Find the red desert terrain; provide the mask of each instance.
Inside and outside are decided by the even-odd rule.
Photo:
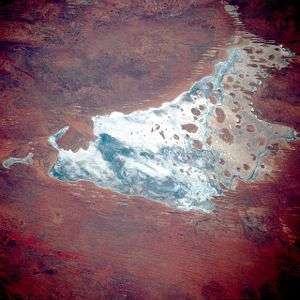
[[[300,282],[300,202],[300,147],[299,139],[286,145],[272,145],[271,154],[265,163],[273,169],[261,179],[249,182],[239,181],[237,187],[214,199],[215,209],[210,213],[199,211],[183,211],[140,197],[126,196],[84,181],[73,183],[55,180],[47,172],[56,160],[57,151],[48,144],[48,138],[64,126],[71,127],[59,141],[61,147],[75,151],[88,146],[89,141],[94,140],[91,117],[116,111],[129,112],[156,106],[173,99],[191,86],[194,82],[211,73],[217,61],[225,60],[227,43],[236,35],[237,26],[224,7],[224,1],[212,0],[164,0],[158,1],[136,0],[48,0],[7,0],[0,3],[0,251],[0,299],[230,299],[298,299]],[[228,4],[237,5],[241,21],[249,32],[288,48],[295,53],[288,67],[273,72],[251,97],[256,115],[261,119],[300,130],[300,78],[298,5],[290,1],[263,0],[245,1],[231,0]],[[29,153],[33,154],[32,163],[5,167],[4,161],[10,157],[23,158]],[[218,118],[222,121],[224,117],[222,111],[218,111]]]

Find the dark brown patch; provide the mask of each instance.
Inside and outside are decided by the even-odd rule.
[[[241,91],[245,94],[251,96],[254,94],[254,91],[248,90],[244,88],[242,88]]]
[[[259,67],[258,66],[258,65],[254,63],[250,63],[252,64],[247,64],[247,66],[255,68]]]
[[[232,144],[234,140],[234,136],[230,133],[229,129],[225,128],[221,129],[220,132],[219,137],[224,141],[229,144]]]
[[[247,164],[243,164],[244,171],[245,170],[249,170],[250,168],[251,167]]]
[[[210,101],[212,104],[216,104],[217,102],[217,101],[216,97],[212,96],[210,96],[208,97]]]
[[[212,136],[209,136],[206,140],[207,143],[210,147],[212,144]]]
[[[213,90],[214,86],[212,82],[208,82],[207,85],[209,88],[209,89]]]
[[[274,143],[272,144],[267,146],[267,148],[272,154],[276,154],[279,150],[279,145],[278,143]]]
[[[226,171],[225,169],[224,174],[226,177],[230,177],[231,175],[231,174],[227,169]]]
[[[225,121],[226,116],[224,112],[221,108],[218,107],[215,109],[217,122],[222,123]]]
[[[247,131],[252,133],[255,132],[255,126],[251,124],[250,124],[246,126],[246,129]]]
[[[197,140],[193,140],[193,147],[196,149],[202,149],[203,145],[201,141]]]
[[[192,108],[191,111],[193,115],[198,116],[201,114],[200,110],[196,108]]]
[[[222,189],[226,189],[226,186],[224,184],[220,183],[219,184]]]
[[[242,49],[248,53],[248,54],[252,54],[253,52],[253,48],[251,47],[245,47]]]
[[[191,133],[196,133],[198,129],[198,128],[195,124],[189,123],[185,124],[182,124],[181,127],[182,129]]]

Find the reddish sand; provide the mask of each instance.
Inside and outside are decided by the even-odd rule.
[[[225,196],[215,199],[216,211],[210,214],[179,211],[145,199],[129,197],[98,188],[87,182],[72,184],[57,181],[49,177],[47,173],[57,154],[47,143],[47,138],[63,126],[71,125],[71,131],[60,141],[64,147],[74,149],[86,145],[92,137],[90,116],[117,110],[128,111],[155,105],[173,98],[186,89],[197,79],[210,72],[214,63],[224,55],[222,48],[233,33],[232,23],[219,1],[162,1],[160,5],[147,5],[145,1],[105,1],[105,5],[74,5],[83,1],[16,1],[14,5],[2,4],[0,48],[0,119],[0,161],[10,156],[24,156],[30,151],[34,153],[34,166],[16,165],[8,170],[0,166],[0,298],[7,299],[238,299],[293,299],[291,294],[299,288],[299,241],[300,145],[297,141],[289,148],[277,149],[269,160],[275,170],[262,181],[250,184],[240,183],[235,191],[228,191]],[[295,62],[291,67],[276,74],[262,86],[253,101],[260,117],[299,128],[299,95],[298,90],[299,64]]]

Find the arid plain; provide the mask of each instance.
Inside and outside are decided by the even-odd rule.
[[[250,96],[255,116],[272,124],[286,125],[298,131],[300,127],[299,84],[300,79],[298,6],[291,1],[231,1],[205,0],[151,1],[129,0],[86,1],[80,0],[51,1],[17,0],[0,2],[0,163],[11,157],[24,157],[29,153],[33,154],[31,164],[15,164],[7,168],[2,163],[0,170],[0,299],[266,299],[298,299],[293,295],[299,294],[299,246],[300,146],[298,139],[285,145],[273,144],[263,166],[267,171],[255,181],[238,181],[235,189],[225,191],[224,195],[213,199],[214,210],[209,213],[198,211],[184,211],[141,197],[123,195],[85,181],[71,183],[54,179],[47,173],[57,158],[57,151],[49,145],[48,138],[66,125],[70,129],[59,141],[60,147],[76,151],[80,148],[87,148],[90,141],[94,140],[92,117],[118,111],[126,113],[158,106],[173,99],[191,87],[194,82],[212,73],[216,62],[226,60],[228,46],[239,34],[238,24],[225,8],[225,4],[236,5],[240,21],[249,33],[290,49],[294,54],[286,68],[269,70],[269,76]]]

